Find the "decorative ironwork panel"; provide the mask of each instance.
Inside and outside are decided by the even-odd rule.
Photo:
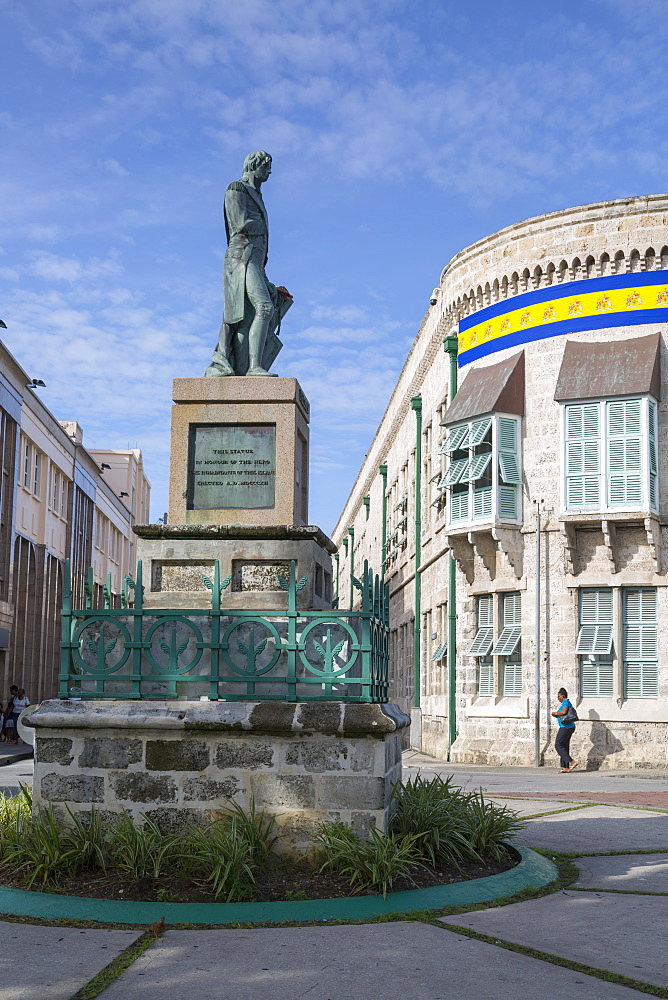
[[[389,595],[387,585],[365,565],[362,580],[353,581],[362,596],[361,610],[298,610],[298,596],[308,578],[296,579],[296,562],[290,562],[289,579],[278,576],[278,584],[287,594],[287,610],[258,611],[221,607],[222,593],[230,585],[230,576],[221,581],[218,560],[213,566],[213,579],[203,575],[203,584],[212,592],[210,609],[143,609],[142,562],[137,565],[136,579],[126,578],[121,608],[93,609],[87,599],[85,609],[73,610],[69,560],[66,564],[62,620],[60,698],[93,698],[249,700],[388,702],[389,625]],[[92,569],[87,576],[88,590],[92,587]]]

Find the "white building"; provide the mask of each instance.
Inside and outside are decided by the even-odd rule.
[[[383,557],[391,596],[393,700],[413,712],[412,744],[443,758],[484,763],[533,764],[536,753],[552,762],[556,692],[563,684],[575,698],[580,719],[572,752],[591,767],[666,767],[668,761],[668,506],[666,338],[668,334],[668,194],[584,206],[538,217],[500,231],[462,251],[447,265],[333,536],[339,546],[339,603],[347,604],[364,558],[378,568]],[[540,570],[537,574],[537,510],[541,508]]]
[[[74,607],[83,607],[88,599],[94,608],[119,602],[126,575],[135,573],[136,538],[131,529],[135,522],[145,523],[149,516],[150,488],[139,451],[88,451],[83,447],[81,427],[74,421],[58,421],[43,404],[28,375],[0,342],[0,453],[2,457],[2,480],[0,488],[0,700],[5,701],[12,682],[24,687],[33,700],[55,696],[57,687],[64,560],[71,558]],[[93,567],[93,588],[88,594],[86,578],[89,566]]]

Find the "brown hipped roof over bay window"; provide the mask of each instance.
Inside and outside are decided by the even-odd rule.
[[[648,393],[660,399],[660,333],[644,337],[602,342],[567,340],[554,397],[556,401],[561,401],[643,394]]]
[[[441,425],[449,425],[480,416],[497,412],[524,415],[524,350],[497,364],[470,370],[445,415]]]

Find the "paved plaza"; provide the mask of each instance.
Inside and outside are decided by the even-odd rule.
[[[547,1000],[566,992],[597,1000],[619,1000],[646,995],[633,984],[657,987],[668,997],[668,967],[664,931],[668,918],[668,811],[668,772],[577,772],[562,776],[554,769],[498,768],[449,765],[416,753],[405,754],[405,774],[455,774],[455,783],[471,790],[480,787],[499,804],[505,804],[527,820],[519,840],[527,845],[578,856],[579,879],[563,890],[540,898],[426,921],[405,919],[374,924],[209,930],[168,930],[100,994],[106,1000],[162,1000],[185,991],[205,1000],[393,1000],[410,996],[416,1000]],[[139,931],[45,927],[6,921],[0,924],[5,945],[0,962],[0,1000],[68,1000],[139,936]],[[30,779],[32,761],[18,761],[0,769],[0,786],[11,788]],[[612,982],[602,977],[609,972],[620,978]]]

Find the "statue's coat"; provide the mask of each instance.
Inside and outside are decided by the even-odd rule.
[[[268,257],[268,219],[262,196],[253,186],[241,181],[234,181],[227,188],[224,201],[224,214],[228,245],[224,261],[224,323],[231,325],[241,323],[244,318],[245,301],[246,268],[250,256],[257,243],[265,243],[264,263],[265,267]]]

